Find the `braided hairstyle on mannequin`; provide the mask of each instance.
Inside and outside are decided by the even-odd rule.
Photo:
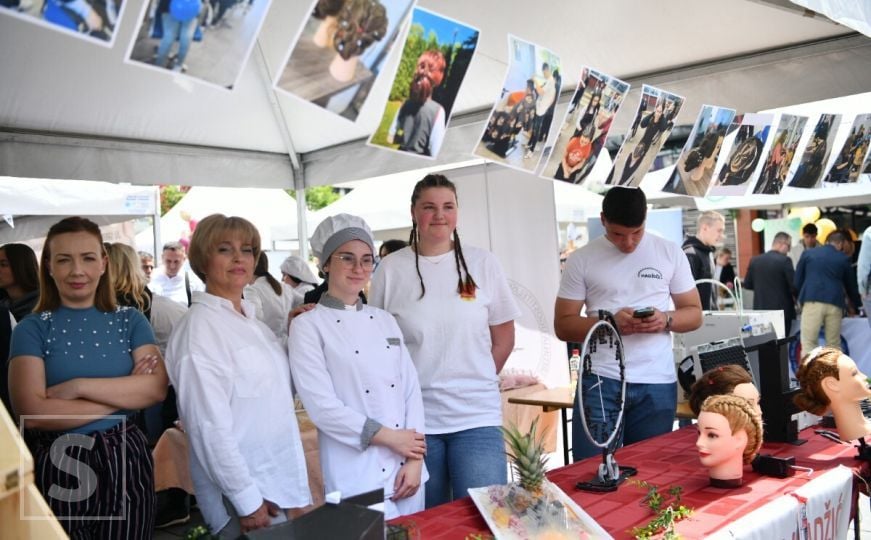
[[[469,272],[462,250],[459,236],[456,227],[453,232],[453,240],[455,260],[458,276],[458,293],[462,296],[473,296],[477,285]],[[452,191],[456,199],[456,187],[448,178],[440,174],[428,174],[416,184],[412,192],[411,201],[412,210],[425,189],[435,188],[446,188]],[[416,222],[413,221],[409,242],[415,255],[415,264],[421,287],[420,299],[426,294],[425,286],[419,266],[419,235]]]
[[[709,412],[722,415],[728,420],[732,435],[743,429],[747,435],[747,444],[742,455],[744,464],[752,462],[761,447],[763,440],[763,428],[761,416],[747,399],[732,395],[717,395],[708,397],[702,404],[700,412]]]
[[[830,400],[823,390],[822,385],[822,380],[829,376],[839,379],[839,372],[838,359],[843,354],[840,350],[829,347],[821,347],[813,350],[805,356],[797,372],[796,377],[802,390],[794,396],[793,401],[799,409],[820,415],[830,406]]]

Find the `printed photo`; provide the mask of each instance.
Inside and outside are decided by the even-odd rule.
[[[543,170],[542,177],[580,184],[585,180],[592,170],[599,154],[604,145],[614,117],[628,92],[631,85],[623,81],[589,68],[583,68],[579,82],[552,148],[548,145],[545,151],[549,158]]]
[[[819,187],[826,164],[832,151],[832,146],[841,118],[840,114],[822,114],[814,129],[788,185],[792,187],[807,188]]]
[[[8,15],[25,23],[38,25],[108,47],[114,44],[115,32],[128,1],[124,0],[0,0],[0,15]]]
[[[869,140],[871,140],[871,114],[863,114],[857,116],[852,126],[848,136],[836,159],[829,170],[823,181],[830,183],[853,183],[858,179],[863,163],[868,152]]]
[[[605,182],[606,185],[638,186],[673,128],[675,119],[683,104],[685,98],[648,85],[644,85],[638,110],[630,129],[614,160],[613,166]]]
[[[479,31],[465,24],[416,6],[412,12],[411,23],[386,105],[376,132],[370,138],[367,144],[434,160],[439,153],[459,90],[477,47]]]
[[[718,157],[728,130],[735,116],[735,110],[716,106],[704,105],[701,110],[673,171],[662,191],[702,198],[707,193]]]
[[[315,0],[283,63],[275,84],[275,88],[341,116],[351,121],[355,121],[367,100],[371,89],[392,49],[412,9],[413,0]]]
[[[534,173],[543,154],[553,120],[554,111],[561,87],[562,71],[559,57],[550,50],[509,35],[509,66],[499,95],[488,119],[483,134],[472,152],[476,155],[513,168]]]
[[[759,179],[753,191],[754,194],[779,194],[785,182],[789,170],[795,156],[796,150],[807,122],[808,117],[783,114],[780,119],[771,147],[762,169]]]
[[[143,3],[138,26],[127,53],[127,62],[172,74],[177,74],[230,90],[234,87],[249,56],[272,0],[153,0]]]
[[[731,140],[730,150],[726,158],[722,162],[707,195],[723,196],[730,195],[734,196],[746,194],[751,186],[755,185],[760,172],[762,163],[761,159],[767,142],[773,120],[773,114],[746,113],[734,135],[729,137]],[[727,139],[726,144],[730,143]]]

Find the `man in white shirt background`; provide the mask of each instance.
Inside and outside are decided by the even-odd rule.
[[[162,295],[184,305],[190,305],[190,294],[192,290],[203,291],[205,286],[194,274],[187,270],[185,263],[186,259],[185,248],[181,243],[173,241],[164,244],[161,256],[162,266],[152,274],[149,286],[155,294]]]

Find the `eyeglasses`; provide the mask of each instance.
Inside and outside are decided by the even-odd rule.
[[[336,259],[342,262],[343,266],[348,269],[352,269],[356,267],[359,261],[360,266],[365,270],[372,270],[376,263],[376,258],[371,255],[364,255],[359,259],[354,255],[347,253],[342,253],[335,255]]]

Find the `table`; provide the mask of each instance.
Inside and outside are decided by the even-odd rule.
[[[561,387],[536,391],[523,396],[513,397],[508,398],[508,403],[536,406],[541,406],[544,413],[559,410],[561,414],[563,449],[564,464],[568,465],[570,461],[570,450],[568,434],[568,425],[569,419],[566,411],[573,408],[573,396],[570,387]],[[676,409],[676,418],[695,418],[687,402],[678,402]]]
[[[836,444],[814,433],[811,428],[801,432],[801,438],[809,440],[805,445],[795,446],[785,443],[765,443],[761,453],[796,457],[796,465],[813,468],[814,472],[809,476],[799,473],[793,477],[782,479],[759,476],[746,467],[743,486],[732,490],[710,488],[706,470],[699,465],[695,444],[697,433],[694,427],[688,426],[673,432],[622,448],[616,453],[619,464],[636,467],[639,472],[636,478],[664,488],[679,484],[683,489],[682,503],[694,510],[694,514],[677,525],[677,531],[684,538],[701,539],[749,512],[790,492],[840,465],[856,468],[859,462],[854,459],[855,451],[850,447]],[[592,478],[600,461],[597,456],[548,472],[548,478],[562,489],[616,539],[632,538],[628,531],[633,527],[645,525],[654,516],[641,504],[646,491],[626,482],[617,491],[606,494],[595,494],[578,491],[574,486],[576,482]],[[457,539],[473,533],[488,531],[486,524],[471,499],[465,498],[390,522],[413,524],[424,539]]]
[[[508,403],[536,406],[541,406],[545,413],[559,410],[561,415],[564,465],[570,463],[569,457],[568,422],[567,410],[573,408],[573,396],[569,387],[560,387],[541,390],[527,394],[523,396],[511,397],[508,399]]]

